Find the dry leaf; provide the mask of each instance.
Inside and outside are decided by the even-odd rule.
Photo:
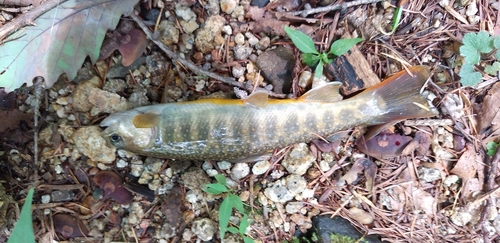
[[[459,159],[456,164],[452,170],[449,172],[458,176],[462,179],[465,180],[473,178],[477,177],[476,176],[476,171],[477,173],[476,167],[477,161],[476,157],[476,153],[473,146],[469,145],[466,150]]]
[[[481,109],[478,111],[479,131],[481,133],[485,132],[485,130],[491,127],[491,132],[497,134],[500,127],[500,113],[499,115],[500,108],[499,103],[500,105],[500,82],[496,82],[485,97],[481,105]]]

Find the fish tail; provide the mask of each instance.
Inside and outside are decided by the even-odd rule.
[[[408,119],[430,117],[437,115],[438,113],[436,109],[420,92],[422,88],[430,76],[430,71],[428,66],[414,66],[409,68],[409,72],[404,70],[397,73],[380,83],[367,89],[360,94],[359,95],[360,98],[371,99],[375,99],[380,108],[385,113],[377,118],[377,123],[388,123]]]

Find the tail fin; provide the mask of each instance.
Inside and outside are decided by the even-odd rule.
[[[430,72],[428,66],[416,66],[408,68],[411,73],[404,70],[397,73],[380,83],[364,91],[357,96],[368,98],[367,96],[377,99],[380,109],[387,111],[379,118],[378,122],[383,123],[388,123],[407,119],[427,117],[431,117],[437,115],[438,113],[436,109],[420,92],[422,87],[430,76]]]

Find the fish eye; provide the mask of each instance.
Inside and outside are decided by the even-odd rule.
[[[117,148],[123,147],[123,140],[121,136],[117,134],[112,134],[110,137],[110,141],[114,146],[119,147]]]

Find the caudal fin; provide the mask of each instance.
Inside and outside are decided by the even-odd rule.
[[[409,72],[404,70],[397,73],[380,83],[362,92],[359,96],[370,96],[370,98],[376,98],[381,106],[380,108],[385,111],[383,115],[379,117],[378,123],[388,123],[407,119],[429,117],[437,115],[438,113],[436,109],[420,92],[422,87],[430,76],[429,66],[415,66],[409,68]]]

